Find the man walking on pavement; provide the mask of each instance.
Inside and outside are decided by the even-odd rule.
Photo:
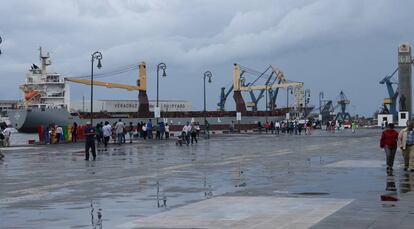
[[[55,144],[59,144],[63,134],[63,130],[61,126],[57,126],[55,133],[56,133],[56,140]]]
[[[388,124],[387,129],[383,131],[381,136],[380,143],[380,147],[384,149],[386,154],[387,173],[391,173],[393,170],[394,159],[395,157],[397,146],[398,132],[394,130],[394,125],[395,124],[392,123]]]
[[[151,119],[150,118],[147,124],[146,123],[146,127],[147,135],[148,139],[152,139],[153,138],[152,133],[153,127]]]
[[[187,146],[189,145],[190,141],[190,137],[191,127],[188,121],[185,126],[184,124],[184,126],[182,130],[183,133],[185,133],[185,139]]]
[[[110,122],[106,121],[105,124],[102,129],[103,133],[104,141],[104,147],[107,148],[110,137],[112,134],[112,126],[108,123]]]
[[[124,128],[125,128],[124,124],[120,118],[119,120],[115,126],[115,130],[117,137],[118,145],[121,145],[123,143],[124,135]]]
[[[413,162],[412,158],[414,154],[413,152],[414,150],[414,133],[413,129],[414,125],[412,121],[407,121],[407,127],[401,130],[398,137],[398,144],[402,152],[404,160],[404,171],[408,171],[408,169],[410,169],[414,172]]]
[[[280,134],[280,130],[281,126],[279,121],[276,121],[275,125],[276,133],[278,136]]]
[[[4,137],[3,142],[3,146],[6,147],[10,147],[10,141],[12,128],[11,128],[9,124],[5,129],[2,130],[2,133]]]
[[[90,122],[89,121],[85,124],[87,125],[85,131],[84,130],[85,140],[85,160],[88,161],[89,159],[89,151],[91,148],[91,152],[94,160],[96,159],[95,142],[95,129],[92,127]]]

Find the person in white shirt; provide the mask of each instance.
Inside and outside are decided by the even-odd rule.
[[[165,139],[169,139],[169,137],[170,133],[168,132],[170,132],[168,123],[166,123],[165,126]]]
[[[106,121],[105,124],[102,129],[103,133],[104,141],[104,147],[106,148],[108,144],[110,137],[111,135],[112,137],[112,126],[110,125],[108,121]]]
[[[56,136],[55,134],[56,139],[55,143],[58,144],[60,143],[60,140],[62,136],[63,132],[63,131],[62,127],[58,126],[57,125],[55,132]]]
[[[143,122],[142,129],[142,136],[145,141],[147,138],[147,125],[144,123]]]
[[[10,129],[10,124],[9,126],[5,128],[2,132],[2,133],[4,137],[3,142],[3,146],[5,147],[9,147],[10,145],[10,140],[12,129],[11,127]]]
[[[182,130],[182,131],[185,136],[184,135],[187,145],[191,144],[190,143],[190,135],[192,127],[191,126],[189,122],[187,122],[186,125],[185,124]]]
[[[276,134],[278,134],[278,136],[280,132],[280,128],[281,126],[279,121],[276,121],[275,124]]]
[[[120,146],[123,141],[124,135],[124,130],[125,126],[123,122],[122,122],[120,118],[119,121],[116,123],[115,128],[115,132],[117,136],[118,143]]]

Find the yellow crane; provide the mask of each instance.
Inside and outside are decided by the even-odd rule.
[[[137,83],[137,85],[131,85],[116,83],[105,82],[101,81],[93,80],[93,85],[107,87],[107,88],[111,88],[124,89],[130,91],[146,91],[146,66],[145,62],[141,62],[139,65],[139,77]],[[91,80],[78,78],[76,77],[66,77],[65,80],[66,81],[82,84],[89,85],[91,85]]]
[[[234,92],[248,91],[259,90],[265,90],[281,88],[292,88],[295,96],[295,107],[296,109],[300,108],[303,103],[304,95],[304,82],[288,82],[285,78],[283,72],[271,66],[272,70],[276,76],[277,79],[279,79],[280,83],[275,83],[271,85],[255,85],[243,86],[241,79],[241,72],[239,64],[234,64],[233,77],[233,82]]]

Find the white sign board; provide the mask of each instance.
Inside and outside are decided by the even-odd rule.
[[[237,121],[241,121],[241,112],[237,112],[236,115],[236,119]]]
[[[290,113],[288,113],[290,112],[286,113],[286,120],[290,120]]]
[[[160,114],[160,107],[154,107],[154,118],[160,118],[161,117]]]

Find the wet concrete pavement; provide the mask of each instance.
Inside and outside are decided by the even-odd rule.
[[[48,146],[9,148],[5,152],[6,158],[0,165],[0,228],[204,228],[405,228],[414,228],[414,173],[403,172],[401,168],[401,152],[397,153],[395,172],[391,177],[385,173],[385,154],[378,148],[379,130],[359,130],[355,135],[347,131],[332,134],[317,130],[312,136],[295,136],[256,134],[226,135],[214,136],[209,140],[201,139],[198,144],[179,147],[172,141],[139,141],[121,146],[111,145],[107,151],[100,151],[96,161],[84,161],[82,144],[68,144]],[[382,195],[398,198],[398,201],[381,201]]]

